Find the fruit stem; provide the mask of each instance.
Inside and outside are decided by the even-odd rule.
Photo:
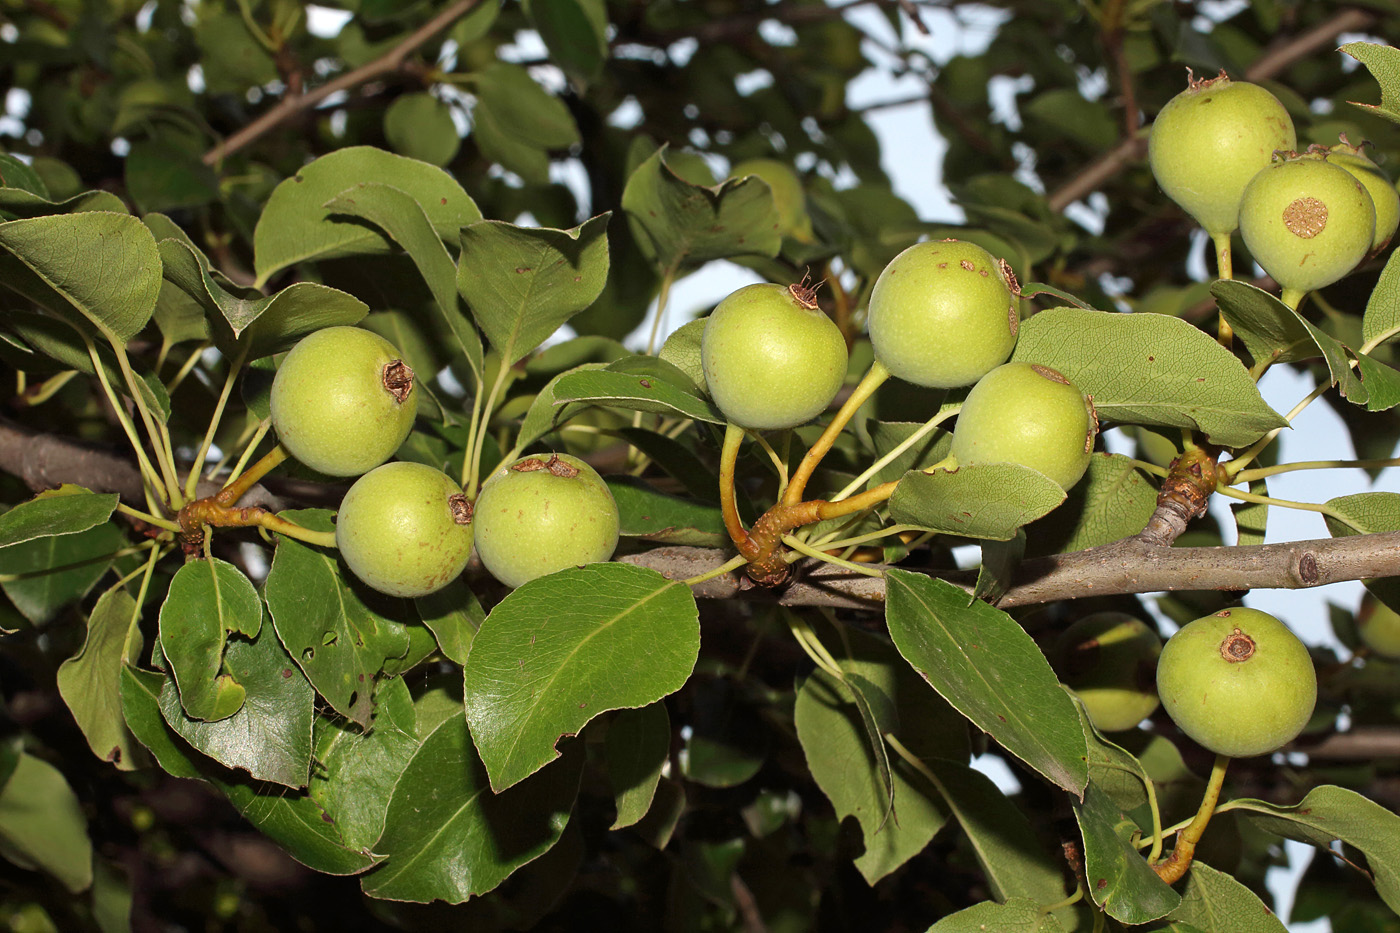
[[[696,576],[680,581],[688,587],[695,586],[738,569],[747,563],[748,559],[741,554],[733,558],[719,567]]]
[[[1231,233],[1220,234],[1211,234],[1215,250],[1217,266],[1217,275],[1220,280],[1229,280],[1233,279]],[[1230,349],[1233,343],[1233,332],[1222,312],[1218,319],[1218,341],[1223,348]]]
[[[213,498],[218,505],[227,508],[234,506],[244,494],[264,476],[288,458],[289,454],[279,442],[265,455],[237,479],[232,480]]]
[[[894,448],[876,461],[864,472],[831,498],[833,502],[843,500],[886,466],[923,438],[942,422],[955,415],[961,410],[961,404],[942,410]]]
[[[801,502],[806,485],[819,464],[856,412],[891,375],[877,358],[834,416],[821,435],[803,457],[784,493],[782,501],[784,505],[795,505]]]
[[[744,429],[730,421],[726,427],[721,453],[719,481],[722,515],[726,530],[738,551],[748,561],[757,556],[758,549],[744,526],[738,512],[735,491],[735,468],[740,447],[746,433]]]
[[[659,334],[661,321],[664,315],[669,299],[669,294],[676,277],[677,271],[676,265],[672,265],[664,270],[659,287],[656,312],[652,325],[647,346],[646,355],[654,355]]]
[[[118,364],[131,396],[132,403],[142,420],[154,452],[156,463],[165,479],[169,504],[174,509],[180,508],[184,501],[176,474],[173,453],[168,432],[162,423],[159,430],[137,385],[138,381],[126,352],[125,342],[116,339],[112,334],[103,332],[116,357]]]
[[[148,458],[144,448],[136,434],[134,425],[127,414],[124,405],[113,390],[107,377],[103,362],[97,353],[96,346],[85,333],[82,338],[94,367],[95,372],[114,413],[122,427],[133,449],[146,486],[149,500],[149,493],[162,487],[161,479]]]
[[[219,502],[222,490],[218,495],[190,502],[180,510],[179,519],[187,541],[206,540],[205,529],[211,527],[258,527],[321,547],[336,547],[335,533],[314,531],[294,523],[260,507],[232,508]]]
[[[485,439],[497,399],[511,368],[503,358],[495,379],[483,406],[474,405],[472,426],[468,448],[464,455],[463,472],[461,485],[468,498],[474,501],[478,490],[480,475],[480,462]],[[478,380],[477,404],[481,400],[480,390],[484,385],[484,381]]]
[[[168,520],[136,509],[125,505],[119,502],[116,508],[117,511],[134,519],[178,534],[183,530],[177,523]]]
[[[191,500],[195,498],[199,478],[221,421],[228,400],[239,375],[242,370],[252,341],[240,347],[237,354],[230,363],[228,372],[205,435],[187,475],[184,491],[185,498]]]
[[[874,577],[883,577],[884,571],[864,566],[851,561],[836,557],[806,543],[791,535],[785,535],[780,540],[795,551],[817,560],[838,566],[862,575]]]
[[[1297,289],[1283,288],[1280,297],[1281,301],[1290,309],[1296,311],[1299,305],[1307,293]]]
[[[1178,835],[1171,855],[1164,861],[1151,867],[1165,883],[1171,884],[1183,877],[1192,862],[1196,845],[1202,836],[1217,806],[1225,775],[1230,760],[1228,756],[1217,754],[1200,807],[1189,825]]]

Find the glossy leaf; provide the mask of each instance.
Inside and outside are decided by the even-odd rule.
[[[569,230],[523,227],[496,221],[482,221],[461,230],[461,254],[455,283],[490,345],[510,364],[531,352],[571,317],[591,305],[603,288],[610,267],[606,229],[610,214],[603,214]]]
[[[418,902],[441,900],[455,904],[493,889],[516,869],[543,854],[557,842],[566,826],[577,790],[583,762],[582,749],[574,745],[557,762],[499,795],[491,791],[484,766],[476,754],[466,721],[455,717],[445,721],[427,736],[399,779],[388,807],[384,831],[373,850],[388,856],[386,864],[362,879],[363,890],[372,897]]]
[[[1181,896],[1158,877],[1141,853],[1130,841],[1130,836],[1139,830],[1136,823],[1126,818],[1108,795],[1091,781],[1085,791],[1083,802],[1072,803],[1083,836],[1086,880],[1094,901],[1113,917],[1127,924],[1139,924],[1164,917],[1179,905]]]
[[[140,764],[133,755],[136,744],[123,719],[120,689],[121,671],[130,654],[139,654],[141,646],[140,630],[135,630],[139,614],[137,604],[125,588],[119,586],[105,592],[97,601],[88,620],[86,638],[81,649],[59,666],[56,677],[58,689],[94,754],[122,770],[133,770]]]
[[[585,724],[604,711],[648,705],[682,687],[694,667],[699,649],[698,610],[689,589],[648,569],[620,563],[601,563],[561,571],[519,586],[491,611],[477,632],[465,668],[466,716],[493,789],[506,790],[557,757],[555,745],[562,736],[578,734]]]
[[[1077,713],[1040,650],[1021,627],[1006,614],[982,602],[971,602],[968,594],[952,584],[906,571],[892,570],[887,573],[887,618],[891,636],[900,653],[945,699],[1009,751],[1056,784],[1075,794],[1082,793],[1088,779],[1085,742]]]
[[[127,341],[139,333],[153,313],[160,287],[161,262],[152,233],[136,218],[128,214],[86,211],[78,213],[53,215],[0,223],[0,246],[9,251],[33,276],[21,282],[1,276],[0,281],[38,301],[52,313],[74,322],[84,319],[116,341]]]
[[[0,850],[8,860],[22,867],[42,871],[57,879],[69,892],[76,893],[87,889],[93,881],[92,864],[93,851],[81,802],[59,770],[39,757],[23,752],[0,792]]]
[[[472,641],[486,614],[479,600],[460,577],[434,593],[415,599],[415,604],[424,625],[431,630],[442,653],[456,664],[464,664],[469,652]]]
[[[1311,790],[1297,805],[1280,806],[1257,800],[1235,799],[1224,806],[1236,812],[1252,827],[1286,838],[1308,843],[1326,851],[1336,839],[1364,853],[1378,894],[1392,910],[1400,912],[1400,816],[1352,790],[1324,784]]]
[[[6,547],[44,537],[74,534],[107,522],[117,506],[119,496],[114,493],[93,493],[81,487],[66,485],[57,490],[42,492],[33,499],[19,504],[0,515],[0,547]]]
[[[1285,933],[1286,927],[1257,894],[1230,875],[1198,860],[1192,864],[1186,878],[1180,905],[1164,918],[1169,922],[1168,930],[1177,930],[1180,923],[1205,931],[1221,930],[1222,922],[1228,923],[1229,933]]]
[[[1044,311],[1024,322],[1012,359],[1050,366],[1063,374],[1093,400],[1101,421],[1198,429],[1213,443],[1231,447],[1248,445],[1270,430],[1287,423],[1265,403],[1242,364],[1211,337],[1185,321],[1157,314],[1124,314],[1057,308]]]
[[[1010,463],[985,463],[926,473],[917,471],[904,474],[890,500],[890,515],[897,522],[970,538],[1010,540],[1020,527],[1049,513],[1065,500],[1065,493],[1058,483],[1030,468]]]
[[[450,242],[461,227],[482,218],[474,202],[448,173],[438,167],[367,146],[353,146],[333,151],[315,160],[276,187],[264,207],[254,232],[254,264],[260,285],[281,269],[304,261],[359,254],[390,252],[392,245],[379,231],[362,223],[338,218],[325,204],[354,184],[388,181],[421,204],[439,238]]]
[[[928,929],[927,933],[983,933],[994,930],[1003,933],[1062,933],[1064,928],[1053,914],[1046,914],[1039,903],[1022,898],[1016,898],[1003,903],[989,901],[978,904],[945,917]]]
[[[655,796],[663,767],[667,763],[671,741],[671,728],[669,716],[663,701],[638,708],[619,710],[609,724],[605,750],[609,778],[616,802],[616,818],[609,828],[615,830],[634,825],[647,815]]]
[[[389,658],[402,658],[411,645],[403,624],[377,612],[361,596],[361,589],[350,584],[333,554],[288,538],[280,538],[265,587],[265,597],[281,642],[319,694],[340,714],[366,727],[371,720],[375,679]],[[308,511],[286,513],[286,517],[314,530],[331,530],[328,513]]]
[[[669,544],[709,547],[727,547],[729,540],[718,505],[664,494],[658,491],[644,480],[630,477],[610,477],[606,482],[619,508],[621,535]]]
[[[251,582],[235,566],[219,559],[188,561],[174,574],[166,600],[160,608],[159,627],[162,647],[179,691],[179,701],[186,714],[198,720],[215,721],[231,716],[243,706],[246,688],[222,666],[227,635],[235,633],[254,638],[262,624],[262,604]]]
[[[1321,352],[1312,334],[1299,317],[1274,295],[1246,282],[1220,279],[1211,286],[1211,291],[1217,300],[1220,312],[1256,363],[1267,362],[1287,362],[1316,358]]]
[[[578,401],[633,411],[652,412],[716,424],[726,423],[723,414],[711,402],[659,377],[596,369],[580,369],[561,376],[552,388],[555,406]]]
[[[397,781],[421,744],[412,698],[402,677],[385,681],[376,695],[376,713],[372,729],[367,732],[337,717],[317,717],[314,728],[314,754],[317,767],[312,771],[308,794],[333,818],[346,847],[369,851],[383,831],[385,816]]]
[[[228,644],[224,667],[247,691],[247,700],[235,714],[213,723],[188,717],[182,708],[183,690],[178,694],[168,679],[160,691],[159,705],[166,722],[194,748],[228,768],[247,772],[253,778],[291,787],[305,787],[310,766],[314,692],[288,656],[269,625],[250,639],[234,638]]]
[[[770,187],[755,176],[731,179],[713,188],[688,183],[664,163],[664,149],[656,152],[631,173],[623,193],[621,206],[643,231],[638,240],[645,254],[664,270],[698,266],[710,260],[750,255],[771,257],[776,255],[782,243]]]
[[[38,538],[0,549],[0,566],[15,577],[0,578],[0,586],[13,604],[32,624],[41,625],[53,619],[63,607],[82,598],[106,573],[113,555],[127,544],[125,535],[115,523],[107,522],[76,533]]]

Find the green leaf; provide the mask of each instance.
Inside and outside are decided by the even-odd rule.
[[[1059,902],[1065,895],[1064,873],[1060,864],[1048,855],[1027,818],[985,774],[966,765],[941,759],[931,759],[926,763],[936,779],[939,790],[970,842],[994,895],[1003,900],[1026,898],[1045,904]]]
[[[188,561],[175,573],[159,615],[160,643],[179,691],[179,701],[186,714],[198,720],[215,721],[230,717],[244,705],[245,689],[231,673],[224,671],[223,660],[226,638],[232,632],[252,638],[258,634],[262,621],[262,603],[250,580],[235,566],[219,559]]]
[[[354,146],[332,151],[302,168],[294,177],[284,180],[274,189],[259,218],[254,233],[254,264],[260,286],[283,268],[309,260],[392,251],[393,245],[378,230],[359,222],[336,219],[326,203],[356,183],[390,181],[421,205],[440,240],[453,241],[461,227],[482,218],[474,202],[449,174],[438,167],[370,147]]]
[[[1132,459],[1120,455],[1097,452],[1091,456],[1084,478],[1068,491],[1066,502],[1043,520],[1029,529],[1032,554],[1072,552],[1113,542],[1144,530],[1156,506],[1157,488]]]
[[[65,200],[56,202],[21,188],[5,187],[0,189],[0,214],[7,218],[31,218],[50,215],[93,211],[97,212],[128,213],[127,207],[121,198],[111,192],[96,190],[81,192]]]
[[[128,194],[141,212],[175,210],[201,207],[219,199],[219,178],[212,169],[204,164],[197,153],[182,145],[174,145],[157,140],[144,140],[134,143],[125,158],[123,166]]]
[[[878,759],[850,688],[828,677],[811,676],[799,688],[793,719],[811,775],[831,803],[839,820],[853,815],[860,824],[866,849],[854,862],[868,883],[874,884],[924,849],[949,818],[948,808],[922,777],[900,759],[881,782]],[[900,739],[919,757],[934,753],[930,748],[907,735]],[[913,709],[905,716],[911,727],[918,723]]]
[[[178,777],[203,778],[220,789],[239,812],[259,830],[287,850],[292,857],[316,871],[336,875],[358,874],[382,860],[382,856],[351,850],[344,845],[332,816],[307,794],[292,793],[281,785],[265,785],[233,780],[230,772],[217,770],[213,763],[194,752],[166,723],[160,712],[159,698],[167,678],[157,673],[143,671],[127,666],[122,671],[123,710],[133,734],[149,749],[166,772]]]
[[[1187,875],[1180,905],[1164,918],[1171,924],[1184,924],[1207,931],[1222,931],[1228,928],[1229,933],[1286,933],[1286,927],[1256,894],[1232,876],[1198,860],[1192,865]],[[1168,926],[1168,930],[1183,929],[1176,926]]]
[[[1053,915],[1044,913],[1039,903],[1023,898],[1014,898],[1002,904],[989,901],[978,904],[945,917],[928,929],[927,933],[986,933],[991,930],[1000,933],[1063,933],[1064,928]]]
[[[666,338],[658,355],[659,359],[669,363],[684,373],[700,391],[708,393],[707,385],[702,363],[701,350],[702,339],[707,320],[703,318],[681,325]]]
[[[364,726],[369,726],[373,707],[374,681],[388,659],[405,657],[411,645],[403,624],[377,612],[361,598],[361,588],[348,585],[336,558],[329,552],[280,536],[265,586],[265,596],[280,640],[316,690],[338,713]],[[306,510],[284,513],[285,517],[314,530],[332,530],[329,513]]]
[[[54,618],[63,607],[82,598],[106,573],[114,554],[128,543],[122,531],[115,523],[107,522],[80,532],[40,538],[0,549],[0,567],[16,577],[0,580],[0,586],[17,609],[33,624],[42,625]]]
[[[439,899],[455,905],[493,889],[516,869],[548,851],[563,834],[578,788],[583,762],[582,748],[572,742],[560,760],[499,795],[491,791],[482,761],[477,757],[466,721],[453,716],[428,735],[398,781],[388,808],[384,831],[373,849],[388,856],[387,863],[362,879],[362,889],[371,897],[424,903]]]
[[[49,873],[73,894],[86,889],[93,883],[92,848],[81,803],[59,770],[46,761],[22,752],[8,780],[0,790],[0,854],[20,867]]]
[[[1400,50],[1389,46],[1363,42],[1351,42],[1341,46],[1340,50],[1364,64],[1380,85],[1382,103],[1374,105],[1351,101],[1353,105],[1377,116],[1400,123]]]
[[[900,480],[890,501],[890,515],[897,522],[970,538],[1010,540],[1020,527],[1047,514],[1066,499],[1065,493],[1058,483],[1030,468],[1010,463],[988,463],[962,466],[952,470],[941,469],[928,473],[917,471],[908,473]]]
[[[1371,355],[1355,353],[1364,394],[1358,397],[1358,393],[1344,393],[1350,400],[1357,403],[1364,402],[1368,411],[1385,411],[1400,404],[1400,371],[1376,360]]]
[[[483,374],[483,349],[480,336],[459,306],[455,287],[457,268],[425,209],[409,194],[399,188],[376,182],[363,182],[329,200],[325,206],[334,214],[343,214],[363,218],[383,230],[385,234],[406,251],[432,294],[436,311],[453,335],[476,375]]]
[[[939,463],[949,454],[953,432],[939,428],[934,428],[879,470],[871,481],[872,485],[900,479],[907,473],[914,470],[921,470]],[[911,422],[883,422],[871,420],[867,426],[877,460],[882,458],[924,427],[923,423]]]
[[[571,78],[584,85],[596,80],[609,53],[607,34],[607,14],[604,0],[524,0],[524,9],[549,51],[551,59]]]
[[[1235,811],[1252,827],[1276,835],[1313,845],[1326,851],[1336,839],[1364,853],[1378,894],[1392,910],[1400,912],[1400,816],[1352,790],[1328,784],[1312,789],[1297,805],[1281,806],[1253,799],[1234,799],[1221,808]]]
[[[1366,345],[1376,345],[1400,333],[1400,258],[1400,253],[1393,250],[1368,300],[1362,322],[1362,339]],[[1400,77],[1399,69],[1396,77]]]
[[[1196,429],[1206,434],[1211,442],[1232,448],[1250,444],[1270,430],[1288,424],[1266,404],[1241,362],[1205,333],[1181,319],[1154,314],[1125,314],[1057,308],[1040,312],[1023,323],[1012,360],[1038,363],[1057,369],[1092,399],[1102,421]]]
[[[127,640],[140,616],[135,601],[123,586],[117,586],[103,594],[98,600],[88,620],[86,639],[77,654],[63,661],[56,675],[58,689],[94,754],[122,770],[134,770],[139,763],[134,756],[136,744],[123,719],[120,689],[121,670],[128,654]],[[141,638],[137,630],[131,653],[139,653]]]
[[[550,433],[587,406],[579,403],[570,403],[556,399],[555,390],[560,380],[575,372],[602,370],[604,363],[588,363],[552,377],[534,398],[521,422],[516,443],[521,450]]]
[[[461,140],[449,105],[426,91],[401,94],[384,110],[383,123],[385,137],[393,149],[401,155],[439,166],[446,166],[454,159],[460,149]]]
[[[1082,802],[1072,801],[1084,842],[1085,872],[1089,890],[1095,902],[1114,918],[1129,924],[1139,924],[1164,917],[1180,904],[1182,898],[1156,874],[1129,839],[1139,828],[1136,823],[1125,817],[1107,793],[1091,781],[1085,791]]]
[[[42,492],[33,499],[15,506],[0,516],[0,547],[6,547],[44,537],[67,535],[84,531],[107,522],[118,504],[119,497],[116,493],[104,494],[93,493],[81,487],[66,485],[57,490]]]
[[[608,276],[609,258],[606,229],[610,214],[603,214],[569,230],[523,227],[496,221],[482,221],[461,230],[461,252],[456,279],[457,289],[466,300],[481,331],[509,365],[525,357],[569,319],[592,304],[602,290]]]
[[[610,829],[621,829],[638,823],[650,810],[663,769],[668,760],[671,740],[670,718],[663,702],[657,702],[635,709],[620,709],[609,724],[605,747],[608,774],[616,802],[616,817]]]
[[[576,401],[629,410],[675,415],[715,424],[724,424],[726,419],[716,406],[681,387],[657,377],[605,370],[581,369],[561,375],[553,385],[553,399],[556,406]]]
[[[348,293],[314,282],[297,282],[271,296],[264,296],[257,290],[225,284],[209,265],[208,260],[191,245],[181,240],[165,239],[160,242],[165,278],[198,302],[215,325],[211,334],[222,352],[231,358],[245,352],[251,361],[288,349],[302,336],[325,327],[356,324],[365,317],[369,307]]]
[[[477,97],[476,116],[483,112],[513,140],[536,150],[565,149],[581,141],[578,128],[565,103],[547,91],[520,65],[497,61],[471,74],[471,86]]]
[[[1267,503],[1253,502],[1235,502],[1230,507],[1237,529],[1237,544],[1241,546],[1258,545],[1265,543],[1269,507]],[[1268,496],[1267,480],[1262,478],[1248,483],[1248,492],[1253,495]]]
[[[346,847],[369,851],[383,831],[385,818],[396,783],[421,744],[412,697],[403,678],[384,680],[376,695],[376,710],[372,729],[366,732],[338,717],[317,717],[314,728],[314,755],[317,766],[312,772],[308,792],[333,818]]]
[[[729,540],[718,505],[664,494],[658,491],[647,482],[637,477],[614,476],[607,478],[607,483],[619,510],[621,535],[669,544],[708,547],[726,547]]]
[[[1351,369],[1351,353],[1347,347],[1270,294],[1249,284],[1231,281],[1212,285],[1226,319],[1240,336],[1256,362],[1286,362],[1320,357],[1326,361],[1333,384],[1340,384],[1343,396],[1358,404],[1367,401],[1368,389]]]
[[[1400,493],[1375,491],[1329,499],[1324,505],[1336,515],[1325,515],[1324,520],[1330,534],[1334,537],[1400,531]],[[1391,577],[1362,580],[1364,586],[1383,603],[1393,609],[1400,607],[1400,579]]]
[[[431,630],[442,653],[457,665],[465,664],[476,631],[484,620],[486,614],[478,599],[463,580],[459,577],[433,593],[414,600],[422,622]]]
[[[101,212],[86,212],[38,217],[0,223],[0,244],[33,274],[25,286],[4,275],[0,280],[76,326],[83,318],[112,339],[124,343],[139,333],[153,314],[160,287],[162,263],[152,234],[138,219],[128,214]]]
[[[629,177],[622,198],[622,207],[643,231],[637,239],[644,253],[663,269],[679,269],[698,266],[711,260],[741,256],[774,257],[782,245],[770,188],[754,175],[728,180],[713,188],[689,184],[665,164],[663,148],[642,163]]]
[[[237,637],[228,643],[225,667],[248,692],[246,701],[234,715],[212,723],[188,717],[182,708],[183,689],[178,693],[169,679],[160,691],[159,704],[165,721],[197,750],[228,768],[247,771],[253,778],[291,787],[306,786],[310,767],[314,693],[267,625],[249,641]]]
[[[1088,780],[1086,745],[1075,706],[1062,689],[1043,654],[1022,628],[1009,615],[982,602],[971,602],[967,593],[952,584],[894,568],[887,573],[887,619],[891,635],[900,653],[946,700],[1009,751],[1056,784],[1075,794],[1081,794]]]
[[[557,757],[555,745],[562,736],[578,734],[585,724],[604,711],[648,705],[682,687],[696,664],[699,645],[698,609],[688,588],[649,569],[620,563],[603,563],[563,570],[520,586],[494,608],[476,634],[465,668],[466,716],[494,790],[506,790]]]

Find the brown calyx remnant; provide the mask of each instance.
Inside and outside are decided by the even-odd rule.
[[[534,472],[542,470],[546,470],[556,477],[569,479],[578,476],[580,471],[577,467],[558,457],[557,453],[551,455],[547,462],[536,457],[527,458],[512,465],[510,469],[516,472]]]
[[[1310,239],[1322,233],[1328,223],[1328,210],[1326,204],[1320,200],[1312,197],[1303,197],[1295,200],[1285,207],[1282,216],[1283,223],[1290,232],[1303,239]]]
[[[404,403],[411,393],[415,378],[414,371],[402,360],[395,360],[385,365],[382,374],[382,385],[394,398],[400,404]]]
[[[457,493],[448,498],[449,509],[454,522],[459,525],[469,525],[473,519],[474,509],[472,502],[462,493]]]
[[[1092,453],[1095,439],[1100,429],[1100,423],[1094,403],[1092,395],[1085,395],[1085,401],[1086,409],[1090,419],[1090,426],[1086,435],[1085,450],[1086,453]]]
[[[1050,367],[1039,364],[1031,363],[1031,368],[1040,376],[1050,381],[1065,385],[1069,385],[1069,380],[1056,370]]]
[[[1214,78],[1196,78],[1192,69],[1188,66],[1187,70],[1188,76],[1188,90],[1202,90],[1208,88],[1217,83],[1222,82],[1229,82],[1228,75],[1222,67]]]
[[[1221,657],[1229,663],[1240,663],[1249,660],[1254,654],[1256,650],[1256,642],[1239,628],[1235,628],[1222,642],[1219,649]]]
[[[810,311],[818,310],[818,305],[816,298],[816,288],[809,285],[805,275],[802,281],[788,286],[788,290],[793,299],[799,303],[802,307]]]

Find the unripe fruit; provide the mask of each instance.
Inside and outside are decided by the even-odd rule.
[[[1162,640],[1155,630],[1140,619],[1123,612],[1106,611],[1092,614],[1076,621],[1056,640],[1056,669],[1065,685],[1071,688],[1083,703],[1094,726],[1103,733],[1131,729],[1154,712],[1159,704],[1155,683],[1157,661],[1162,649]]]
[[[384,464],[360,477],[345,495],[337,515],[336,542],[342,556],[355,576],[372,588],[391,595],[411,598],[427,595],[447,585],[462,572],[470,556],[473,537],[471,507],[458,484],[441,471],[419,463],[402,461]]]
[[[1375,229],[1369,255],[1377,254],[1387,246],[1400,224],[1400,193],[1382,170],[1362,152],[1362,146],[1351,146],[1343,134],[1342,141],[1328,150],[1327,161],[1348,171],[1363,185],[1370,196],[1376,212]]]
[[[1298,736],[1311,717],[1317,697],[1316,672],[1306,648],[1284,624],[1268,613],[1248,608],[1231,608],[1190,622],[1168,640],[1158,662],[1157,685],[1163,708],[1183,732],[1206,749],[1229,757],[1249,757],[1273,752]]]
[[[1356,616],[1357,633],[1362,642],[1375,654],[1394,659],[1400,659],[1400,615],[1383,603],[1368,594]]]
[[[1354,175],[1320,157],[1305,156],[1274,163],[1259,172],[1246,187],[1240,209],[1240,233],[1254,260],[1286,290],[1300,294],[1327,286],[1345,276],[1365,257],[1373,242],[1376,214],[1370,196]]]
[[[988,252],[975,244],[954,240],[920,242],[904,250],[884,268],[873,287],[868,310],[868,329],[875,356],[892,374],[913,384],[933,388],[949,388],[970,385],[1007,359],[1016,343],[1019,321],[1017,303],[1003,266]]]
[[[810,216],[807,211],[803,187],[800,179],[791,166],[778,160],[757,158],[739,162],[732,167],[729,177],[757,176],[769,185],[778,217],[780,233],[803,242],[812,242],[814,238]]]
[[[1152,172],[1160,188],[1212,235],[1227,235],[1237,228],[1243,190],[1257,172],[1269,165],[1275,150],[1292,150],[1297,146],[1293,122],[1279,100],[1259,85],[1232,81],[1222,72],[1217,78],[1202,80],[1190,79],[1188,88],[1169,101],[1159,113],[1150,130],[1148,155]]]
[[[604,480],[585,462],[568,454],[554,454],[547,457],[525,457],[494,473],[483,485],[475,507],[476,551],[489,573],[511,588],[565,568],[611,559],[619,538],[619,510]]]
[[[300,340],[284,359],[275,376],[270,395],[271,419],[281,445],[297,460],[319,472],[335,476],[355,476],[366,472],[390,458],[410,433],[416,410],[413,370],[403,362],[398,350],[381,336],[356,327],[334,326],[313,332]]]
[[[959,466],[988,463],[1009,462],[1029,467],[1047,476],[1067,490],[1079,481],[1088,467],[1097,427],[1091,404],[1074,385],[1054,369],[1037,364],[1014,362],[1001,365],[981,378],[968,394],[956,422],[950,453]]]
[[[701,340],[701,360],[709,394],[728,420],[746,429],[769,430],[794,427],[811,420],[828,406],[844,382],[847,368],[847,347],[839,327],[817,307],[812,290],[798,284],[788,287],[764,283],[742,287],[721,301],[706,321]]]

